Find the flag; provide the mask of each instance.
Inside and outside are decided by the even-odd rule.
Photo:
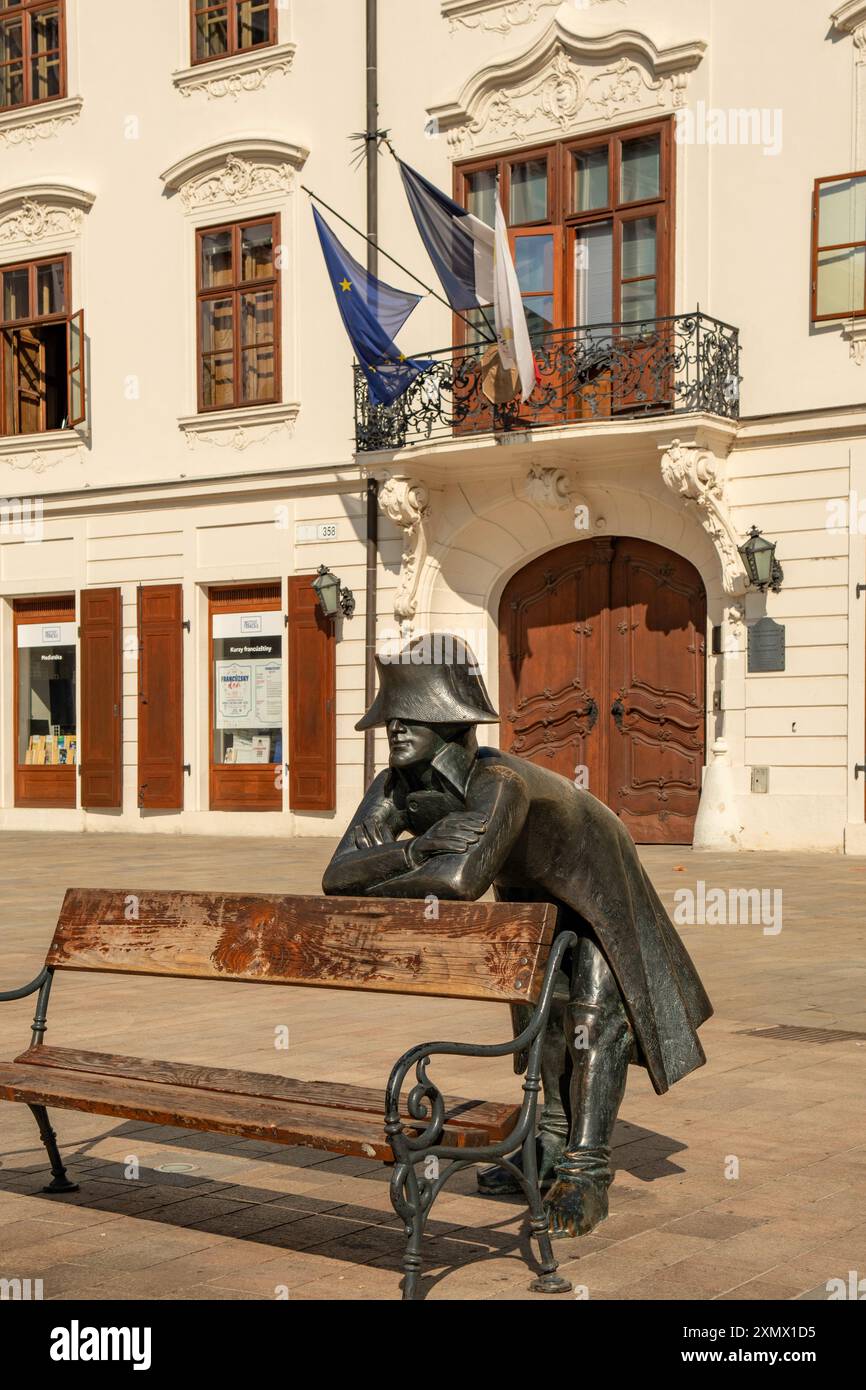
[[[414,379],[432,363],[406,357],[392,341],[422,297],[395,289],[371,274],[344,248],[324,219],[313,206],[313,214],[327,268],[343,322],[361,368],[367,380],[371,399],[378,405],[390,405],[408,389]]]
[[[452,307],[459,312],[492,303],[500,359],[506,369],[518,368],[523,401],[527,400],[536,385],[536,369],[517,276],[508,240],[507,228],[498,195],[496,199],[496,219],[494,229],[471,214],[409,166],[399,161],[402,179],[416,224]]]

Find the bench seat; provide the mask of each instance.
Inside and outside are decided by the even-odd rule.
[[[159,1124],[217,1132],[393,1162],[393,1154],[383,1128],[384,1096],[379,1089],[320,1081],[304,1081],[272,1075],[55,1047],[35,1046],[20,1054],[13,1063],[0,1063],[0,1098],[30,1104],[72,1109]],[[457,1149],[492,1143],[507,1137],[518,1119],[519,1106],[447,1097],[446,1124],[440,1143]],[[407,1132],[420,1132],[420,1127],[404,1113]]]

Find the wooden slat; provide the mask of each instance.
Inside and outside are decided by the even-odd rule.
[[[53,968],[353,989],[508,1002],[536,1001],[556,919],[555,907],[545,904],[440,902],[438,920],[426,920],[424,903],[410,900],[68,889],[46,963]]]
[[[29,1048],[15,1059],[16,1064],[60,1069],[70,1073],[91,1074],[187,1087],[229,1095],[240,1095],[325,1108],[366,1113],[382,1118],[385,1104],[384,1088],[365,1087],[320,1081],[305,1081],[268,1074],[252,1073],[159,1060],[99,1053],[69,1048],[37,1046]],[[460,1129],[480,1131],[490,1142],[506,1137],[514,1127],[519,1111],[519,1106],[445,1096],[446,1112]]]
[[[381,1121],[367,1113],[298,1104],[250,1096],[227,1096],[204,1090],[60,1070],[48,1067],[0,1063],[0,1099],[73,1110],[208,1132],[224,1133],[388,1161],[394,1158]],[[480,1129],[446,1126],[442,1144],[460,1148],[479,1143]]]

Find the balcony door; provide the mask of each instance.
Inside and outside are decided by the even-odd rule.
[[[691,843],[699,800],[705,736],[705,591],[699,574],[687,560],[651,542],[626,538],[605,538],[571,543],[535,559],[508,582],[500,603],[500,702],[502,747],[562,775],[594,794],[617,813],[638,843]]]
[[[556,412],[563,416],[607,414],[663,405],[670,387],[661,364],[667,344],[667,330],[657,320],[673,313],[673,264],[674,150],[670,118],[609,133],[560,142],[523,154],[461,164],[455,170],[455,197],[471,212],[492,225],[498,190],[507,222],[541,382],[527,413],[545,421]],[[454,341],[466,342],[471,331],[457,318]],[[492,316],[481,311],[473,316],[480,323]]]

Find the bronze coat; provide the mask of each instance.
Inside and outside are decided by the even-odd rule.
[[[418,898],[433,894],[444,899],[478,900],[492,885],[498,898],[513,901],[551,901],[560,907],[560,927],[591,928],[618,982],[638,1043],[638,1061],[647,1068],[656,1091],[661,1093],[707,1060],[695,1030],[712,1014],[712,1007],[693,964],[638,858],[634,842],[618,818],[595,797],[553,772],[495,749],[449,745],[444,759],[435,758],[433,787],[415,790],[403,773],[386,771],[374,780],[322,879],[325,893]],[[395,839],[405,829],[418,835],[448,814],[483,812],[488,827],[466,854],[437,854],[414,868],[407,857],[408,841]],[[372,819],[378,827],[383,843],[357,849],[354,828]]]

